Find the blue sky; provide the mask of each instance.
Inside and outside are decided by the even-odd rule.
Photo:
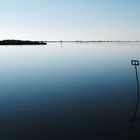
[[[0,0],[0,18],[1,16],[0,25],[0,39],[21,39],[44,40],[140,40],[140,15],[139,17],[140,9],[140,0]]]

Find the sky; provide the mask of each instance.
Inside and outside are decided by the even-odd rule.
[[[7,39],[14,39],[37,40],[140,40],[140,0],[0,0],[0,40]]]

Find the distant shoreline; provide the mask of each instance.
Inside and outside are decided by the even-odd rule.
[[[0,45],[45,45],[48,44],[44,41],[36,41],[22,40],[1,40],[0,43]]]
[[[112,43],[115,42],[113,43],[117,42],[121,42],[119,43],[123,42],[121,43],[125,42],[123,43],[128,42],[140,42],[140,41],[65,41],[59,40],[61,41],[46,41],[44,42],[51,43],[71,43],[69,42],[76,43],[105,43],[109,42],[107,43],[112,42]]]
[[[12,40],[8,39],[10,40],[0,40],[0,45],[47,45],[47,43],[124,43],[135,42],[133,43],[138,42],[140,42],[140,41],[101,41],[103,40],[95,41],[88,41],[82,40],[72,41],[68,41],[64,40],[66,41],[60,40],[54,40],[50,41],[52,40],[48,41],[37,41],[23,40]]]

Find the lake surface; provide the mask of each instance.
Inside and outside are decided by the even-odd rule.
[[[112,43],[65,43],[61,44],[57,43],[49,43],[45,46],[0,46],[0,136],[1,140],[79,140],[83,139],[88,140],[98,140],[109,139],[113,140],[130,139],[140,139],[140,122],[131,123],[129,118],[133,118],[137,95],[137,90],[135,72],[134,66],[131,65],[131,60],[136,59],[140,60],[140,42],[116,42]],[[140,111],[139,109],[136,116],[140,117]],[[140,69],[138,66],[138,73],[140,77]]]

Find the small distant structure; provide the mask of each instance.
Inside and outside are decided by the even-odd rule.
[[[131,60],[131,64],[135,67],[136,78],[137,84],[137,97],[136,104],[135,108],[134,115],[130,120],[132,122],[137,122],[138,120],[137,114],[139,102],[139,81],[138,77],[137,66],[139,66],[139,61],[137,60]]]

